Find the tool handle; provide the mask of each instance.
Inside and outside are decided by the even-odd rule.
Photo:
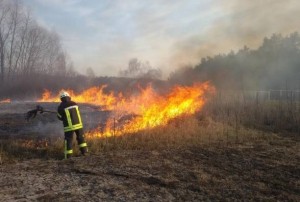
[[[56,111],[44,110],[42,112],[55,113],[56,115],[57,112]]]

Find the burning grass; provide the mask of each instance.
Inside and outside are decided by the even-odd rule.
[[[200,84],[195,84],[192,86],[174,86],[169,93],[162,95],[156,92],[150,85],[144,89],[140,89],[138,94],[135,94],[125,98],[122,94],[114,95],[114,93],[104,93],[105,86],[99,88],[95,87],[86,90],[79,94],[75,94],[73,91],[69,91],[73,100],[77,102],[84,102],[100,106],[103,105],[103,109],[114,109],[113,114],[106,122],[105,127],[97,130],[88,131],[86,135],[89,140],[100,138],[100,144],[97,144],[96,149],[93,149],[93,141],[89,142],[91,146],[90,151],[101,149],[102,142],[109,142],[109,146],[111,141],[116,141],[119,143],[112,147],[119,147],[119,146],[131,149],[138,146],[125,146],[130,144],[123,142],[128,142],[132,139],[134,143],[136,140],[131,138],[127,141],[126,138],[116,138],[116,137],[131,133],[130,137],[140,136],[147,141],[149,141],[147,137],[153,135],[146,135],[151,133],[158,134],[160,129],[165,133],[170,123],[175,121],[177,119],[183,120],[184,119],[179,117],[186,117],[194,114],[202,109],[207,100],[207,96],[214,93],[214,87],[207,82]],[[42,145],[41,143],[27,142],[24,146],[22,142],[19,146],[21,153],[26,153],[26,148],[31,149],[41,149],[35,144]],[[43,95],[41,101],[56,101],[57,95],[55,98],[51,98],[51,93],[47,90]],[[45,155],[49,155],[47,141],[44,146],[41,147]],[[131,117],[130,119],[124,118],[124,114]],[[19,153],[6,148],[14,154]],[[123,119],[125,120],[120,123],[116,123],[116,119],[119,122]],[[157,135],[160,139],[164,135]],[[108,137],[112,137],[108,141],[107,141]],[[151,132],[146,132],[144,131],[153,131]]]
[[[128,133],[135,133],[142,130],[155,128],[155,127],[167,125],[169,121],[177,117],[184,115],[194,114],[197,110],[201,110],[206,100],[204,96],[207,91],[211,90],[207,83],[202,85],[197,85],[190,87],[175,87],[172,92],[165,96],[160,96],[156,94],[151,90],[149,91],[148,89],[142,93],[141,97],[141,101],[138,99],[134,99],[138,101],[138,103],[133,105],[132,103],[128,104],[124,104],[123,108],[128,109],[125,111],[134,112],[138,114],[131,120],[118,128],[115,127],[115,118],[111,119],[107,121],[106,127],[103,132],[93,131],[87,134],[90,136],[102,137],[119,136]],[[146,96],[149,99],[145,99]]]
[[[121,94],[115,95],[111,92],[107,94],[102,90],[106,87],[105,86],[99,87],[93,87],[84,91],[79,94],[75,94],[73,91],[69,90],[72,100],[79,102],[83,102],[101,106],[105,109],[114,109],[114,116],[105,123],[106,127],[100,131],[99,129],[88,133],[88,136],[104,137],[119,136],[128,133],[135,133],[142,130],[155,128],[155,127],[167,125],[170,120],[183,115],[190,115],[201,110],[207,100],[208,94],[213,94],[216,89],[207,82],[202,84],[198,83],[191,86],[174,86],[167,95],[159,95],[150,85],[144,89],[140,89],[139,94],[130,96],[131,97],[126,98]],[[136,114],[129,122],[122,123],[121,127],[116,127],[116,119],[118,120],[122,119],[124,112],[127,114]],[[57,101],[56,98],[51,98],[51,93],[47,90],[39,101]]]
[[[95,153],[108,152],[116,150],[145,150],[158,149],[181,148],[193,146],[213,145],[228,146],[242,144],[253,144],[258,141],[263,141],[266,139],[275,137],[274,133],[292,133],[293,135],[300,134],[300,106],[298,102],[276,101],[258,102],[255,100],[248,101],[236,95],[217,95],[207,103],[207,95],[214,92],[214,88],[207,83],[202,84],[196,84],[190,87],[176,86],[167,94],[163,96],[155,92],[150,86],[141,90],[140,94],[125,99],[122,95],[116,96],[111,100],[121,98],[114,107],[116,109],[126,109],[126,112],[118,110],[114,111],[106,123],[93,130],[86,131],[86,136],[91,153]],[[26,134],[18,139],[3,139],[1,142],[0,155],[2,163],[8,159],[45,158],[52,158],[59,159],[63,157],[63,137],[55,138],[39,138],[38,134],[29,134],[27,139]],[[104,92],[103,88],[95,89],[85,91],[79,95],[74,95],[74,100],[95,95],[91,100],[99,99]],[[44,96],[44,102],[49,98],[49,92]],[[114,96],[111,93],[106,96]]]
[[[222,96],[217,95],[204,106],[207,101],[207,95],[214,93],[214,88],[207,83],[202,84],[196,84],[190,87],[176,86],[167,94],[163,96],[157,93],[149,86],[136,95],[125,99],[122,95],[114,96],[113,92],[106,95],[103,91],[104,87],[98,88],[92,88],[77,95],[71,92],[74,97],[75,101],[88,97],[90,102],[95,104],[95,100],[108,96],[113,96],[113,100],[118,100],[113,107],[120,110],[114,111],[106,123],[93,130],[86,131],[86,136],[91,153],[99,153],[104,151],[125,150],[143,150],[177,148],[182,148],[191,146],[214,145],[218,145],[226,147],[231,145],[246,144],[274,137],[273,133],[279,133],[289,129],[291,133],[299,133],[300,118],[298,113],[300,109],[298,103],[280,102],[268,102],[258,103],[254,100],[245,102],[245,100],[235,95]],[[44,158],[54,158],[58,159],[62,158],[63,144],[63,137],[57,138],[46,138],[42,139],[32,134],[28,134],[27,140],[24,135],[19,139],[3,139],[0,152],[1,161],[11,158],[22,159],[39,157]],[[43,101],[49,101],[50,97],[50,92],[46,92],[43,96]]]
[[[244,144],[252,144],[257,141],[267,138],[273,138],[273,135],[252,129],[241,127],[238,130],[232,126],[214,121],[209,117],[190,115],[185,115],[173,119],[166,125],[133,133],[128,133],[121,136],[100,137],[94,136],[88,136],[89,132],[87,130],[87,140],[89,147],[90,153],[95,154],[99,154],[103,152],[111,152],[121,150],[157,150],[182,149],[191,147],[214,146],[228,147],[228,146]],[[63,137],[49,138],[40,138],[31,134],[30,136],[24,136],[16,138],[10,138],[2,140],[0,154],[2,162],[8,162],[12,160],[36,158],[42,158],[47,159],[51,158],[58,159],[63,159]],[[74,140],[75,155],[79,155],[78,149]]]

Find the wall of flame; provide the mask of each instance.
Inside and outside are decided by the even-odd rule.
[[[201,110],[207,99],[209,94],[214,94],[215,88],[208,82],[203,83],[196,83],[191,86],[174,86],[169,93],[162,95],[158,94],[149,84],[145,89],[141,89],[139,94],[126,97],[121,93],[117,94],[113,92],[105,93],[104,90],[107,86],[92,87],[80,93],[76,93],[70,89],[62,90],[67,91],[75,102],[82,103],[88,103],[100,106],[104,109],[114,111],[112,117],[107,120],[106,127],[103,129],[96,129],[87,133],[87,137],[106,137],[134,133],[141,130],[148,129],[167,124],[171,120],[179,116],[187,114],[193,114],[197,111]],[[60,102],[59,98],[59,94],[52,96],[54,94],[46,89],[42,96],[38,101],[41,102]],[[118,124],[122,118],[129,114],[133,114],[130,120],[131,121],[123,122],[121,126]]]

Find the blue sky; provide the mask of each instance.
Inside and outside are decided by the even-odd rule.
[[[154,68],[161,68],[166,76],[177,68],[183,65],[193,65],[198,63],[202,57],[232,50],[236,50],[246,45],[254,47],[260,43],[263,37],[278,32],[285,34],[297,30],[300,26],[295,17],[299,15],[300,1],[294,0],[269,0],[261,1],[257,0],[249,1],[228,0],[224,1],[218,0],[96,0],[25,0],[24,4],[30,8],[34,16],[42,26],[55,30],[61,37],[63,45],[74,63],[75,68],[81,73],[85,73],[87,67],[92,67],[97,75],[108,76],[118,75],[119,70],[126,68],[129,60],[134,57],[142,61],[149,61]]]

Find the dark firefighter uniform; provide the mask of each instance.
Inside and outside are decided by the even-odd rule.
[[[60,119],[63,123],[64,127],[65,139],[64,144],[65,152],[65,158],[69,158],[72,156],[73,152],[72,145],[73,137],[73,133],[75,132],[80,151],[84,156],[87,151],[87,143],[85,142],[82,122],[79,109],[76,103],[72,101],[68,93],[64,92],[61,95],[61,101],[62,101],[58,107],[58,111],[57,115],[59,120]]]

